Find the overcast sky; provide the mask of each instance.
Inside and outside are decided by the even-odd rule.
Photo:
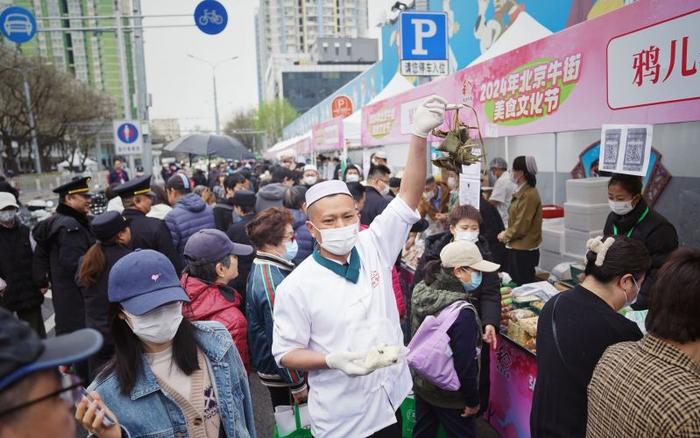
[[[163,28],[147,28],[144,35],[148,90],[152,97],[151,118],[179,118],[183,134],[198,127],[214,130],[214,116],[211,67],[202,62],[189,58],[189,53],[214,63],[238,55],[238,60],[222,63],[216,70],[220,117],[222,129],[225,123],[236,111],[256,107],[258,102],[255,33],[255,12],[258,6],[258,0],[224,0],[229,19],[227,28],[218,35],[206,35],[195,27]],[[144,15],[175,14],[188,15],[183,17],[149,18],[144,20],[144,26],[179,23],[193,24],[192,14],[198,0],[141,0]],[[378,37],[374,24],[386,0],[368,0],[370,11],[370,36]]]

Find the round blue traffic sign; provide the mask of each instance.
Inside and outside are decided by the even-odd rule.
[[[130,123],[122,123],[117,129],[117,135],[120,141],[126,144],[130,144],[135,142],[139,138],[139,134],[138,130],[136,126]]]
[[[207,34],[214,35],[223,31],[227,24],[228,18],[226,10],[222,4],[215,0],[204,0],[197,5],[194,12],[194,20],[197,27],[203,32]]]
[[[24,8],[16,6],[12,6],[5,9],[0,16],[0,32],[9,40],[16,43],[24,43],[31,40],[37,32],[37,25],[34,15],[28,10]]]

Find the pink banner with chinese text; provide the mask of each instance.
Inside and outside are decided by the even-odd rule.
[[[367,146],[408,142],[413,112],[426,97],[435,94],[443,96],[451,103],[464,103],[473,105],[477,112],[483,137],[495,137],[601,128],[602,124],[615,123],[656,124],[700,120],[700,10],[695,2],[642,0],[580,24],[449,76],[363,108],[362,144]],[[464,110],[461,118],[473,126],[474,115]]]
[[[343,149],[345,140],[344,137],[344,126],[342,117],[337,117],[315,125],[312,129],[311,144],[314,152],[323,152]]]

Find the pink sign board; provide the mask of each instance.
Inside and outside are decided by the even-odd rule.
[[[642,0],[580,24],[449,76],[363,108],[362,143],[367,146],[408,142],[413,112],[424,99],[434,94],[445,97],[450,103],[463,103],[471,105],[476,109],[484,138],[601,128],[602,124],[653,124],[700,120],[700,25],[700,10],[695,2],[672,1],[664,3],[662,8],[656,1]],[[465,110],[462,119],[474,126],[474,115]]]
[[[486,416],[489,422],[502,438],[530,438],[530,414],[537,373],[537,362],[535,356],[510,340],[498,335],[498,349],[488,349],[490,356],[490,395],[489,406]]]
[[[315,125],[312,129],[311,143],[314,151],[317,152],[325,152],[327,151],[343,149],[345,140],[344,135],[344,126],[342,117],[337,117]]]

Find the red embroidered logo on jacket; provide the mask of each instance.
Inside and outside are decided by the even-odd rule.
[[[371,285],[372,288],[376,288],[379,284],[380,278],[379,273],[376,271],[371,271],[370,275]]]

